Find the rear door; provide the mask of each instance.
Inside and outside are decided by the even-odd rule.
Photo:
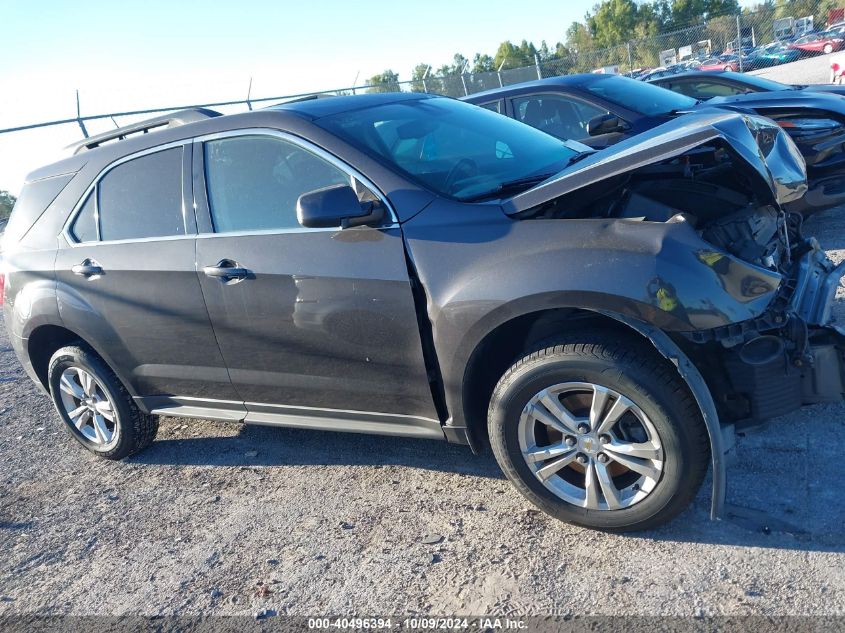
[[[194,218],[190,172],[192,145],[168,147],[138,154],[115,164],[99,177],[68,221],[55,264],[61,315],[66,325],[94,345],[126,383],[152,409],[178,405],[214,405],[241,413],[244,409],[231,384],[213,332],[196,275],[195,262],[196,223]]]
[[[383,227],[313,229],[300,227],[296,217],[296,201],[301,194],[338,183],[354,184],[361,198],[387,205],[348,168],[323,151],[295,137],[270,131],[251,131],[198,140],[194,149],[199,231],[197,246],[198,274],[211,319],[234,386],[249,412],[248,420],[270,422],[278,415],[298,414],[338,419],[363,411],[405,416],[412,427],[416,419],[437,420],[425,365],[401,230],[387,211]],[[219,276],[225,268],[235,269],[231,277]]]

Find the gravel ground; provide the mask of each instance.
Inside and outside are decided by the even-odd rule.
[[[252,614],[267,608],[282,614],[448,614],[845,615],[845,511],[838,488],[845,479],[843,405],[818,405],[775,420],[765,432],[740,439],[729,475],[729,502],[769,512],[764,522],[708,521],[709,480],[689,511],[661,530],[630,536],[609,535],[568,526],[533,510],[505,481],[490,453],[474,458],[468,449],[437,442],[257,427],[165,418],[157,441],[147,451],[119,464],[101,461],[80,449],[63,431],[49,401],[25,377],[0,326],[0,614],[149,615]],[[834,210],[807,222],[807,234],[815,234],[838,262],[845,258],[845,209]],[[845,288],[840,288],[837,311],[845,316]]]

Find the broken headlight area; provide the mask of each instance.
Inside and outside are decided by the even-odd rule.
[[[841,401],[845,394],[844,377],[845,332],[833,325],[831,310],[839,281],[845,271],[845,263],[836,265],[829,259],[814,238],[800,239],[800,226],[798,234],[792,233],[792,245],[788,249],[789,261],[776,297],[765,311],[755,319],[712,329],[684,333],[685,348],[695,361],[710,386],[722,419],[743,426],[754,426],[770,418],[787,413],[805,404]]]

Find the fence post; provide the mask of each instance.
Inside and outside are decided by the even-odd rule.
[[[742,47],[741,22],[741,14],[738,13],[736,17],[737,33],[737,48],[738,66],[739,72],[743,72]]]
[[[76,102],[77,118],[77,122],[85,138],[89,137],[87,130],[81,117],[80,107],[79,92],[77,88],[76,93]]]
[[[537,75],[538,80],[542,79],[542,73],[541,71],[539,58],[537,54],[535,53],[534,57],[535,59],[535,63]]]
[[[250,99],[251,95],[252,77],[250,77],[249,82],[248,91],[246,101],[247,106],[249,111],[253,111],[252,105]]]
[[[429,92],[428,91],[426,80],[431,70],[431,66],[429,65],[426,70],[422,78],[422,82],[425,94]]]
[[[627,54],[628,58],[629,70],[628,75],[632,74],[633,70],[632,54],[631,47],[631,43],[629,40],[627,43]]]

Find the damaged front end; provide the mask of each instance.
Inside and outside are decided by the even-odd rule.
[[[687,115],[590,156],[550,180],[505,202],[505,212],[521,219],[590,218],[625,221],[617,233],[637,238],[639,223],[664,226],[653,278],[645,298],[654,308],[682,319],[686,323],[661,327],[704,378],[722,423],[747,428],[810,403],[843,400],[845,333],[833,325],[832,305],[845,264],[834,265],[815,239],[802,236],[802,216],[783,210],[806,192],[806,168],[800,152],[777,124],[761,117],[712,111],[705,114]],[[687,254],[676,255],[678,238],[668,239],[669,233],[683,238]]]

